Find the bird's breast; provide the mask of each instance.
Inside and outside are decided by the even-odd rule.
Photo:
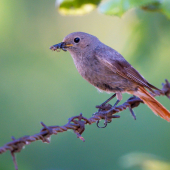
[[[74,62],[78,71],[82,77],[94,86],[103,91],[110,92],[122,92],[126,90],[131,90],[133,85],[132,82],[122,77],[116,73],[115,73],[108,68],[104,65],[94,56],[95,57],[86,55],[88,56],[84,57],[80,56],[77,58],[77,57],[75,58],[73,57]]]

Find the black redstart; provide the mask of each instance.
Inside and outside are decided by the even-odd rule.
[[[116,94],[118,101],[122,100],[122,93],[129,93],[138,97],[157,115],[170,122],[170,112],[151,95],[146,89],[154,93],[153,88],[161,92],[162,91],[152,85],[135,69],[124,59],[122,55],[115,50],[100,42],[98,38],[92,35],[82,32],[75,32],[66,36],[61,43],[51,46],[50,49],[54,51],[58,49],[62,49],[65,51],[69,51],[74,61],[76,67],[81,76],[98,89],[102,91],[111,92]]]

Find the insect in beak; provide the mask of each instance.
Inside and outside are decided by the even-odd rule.
[[[68,48],[74,45],[72,44],[67,44],[64,42],[60,42],[62,43],[56,44],[54,45],[49,48],[53,51],[58,51],[59,53],[58,49],[62,49],[63,51],[67,51],[66,48]]]

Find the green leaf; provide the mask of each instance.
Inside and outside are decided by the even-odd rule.
[[[161,12],[170,19],[170,0],[166,0],[162,1],[161,6],[160,4]]]
[[[63,15],[82,15],[90,12],[95,9],[100,2],[102,0],[56,0],[56,4],[58,8],[59,13]]]
[[[99,11],[102,13],[109,15],[115,15],[120,17],[121,16],[128,10],[135,7],[139,7],[146,6],[153,3],[158,2],[158,0],[109,0],[103,3],[99,6]]]
[[[156,12],[156,11],[160,12],[166,16],[166,17],[170,18],[170,0],[158,0],[158,1],[148,5],[147,6],[143,6],[142,9],[149,11],[151,11]]]
[[[140,7],[144,10],[152,12],[156,12],[156,11],[160,12],[160,7],[161,3],[159,2],[152,2],[154,3],[144,6]]]

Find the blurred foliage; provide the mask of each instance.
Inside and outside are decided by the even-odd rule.
[[[60,13],[64,15],[80,15],[85,14],[90,12],[94,9],[98,7],[99,11],[104,14],[110,15],[121,16],[127,11],[133,8],[140,8],[147,11],[156,12],[160,12],[166,16],[166,17],[170,18],[170,1],[168,0],[107,0],[100,4],[99,4],[101,0],[56,0],[56,4],[58,8]]]
[[[22,0],[15,1],[5,0],[0,0],[0,45],[0,130],[1,134],[0,139],[0,146],[11,140],[10,136],[19,137],[36,133],[42,128],[39,123],[41,121],[48,125],[62,125],[66,123],[68,118],[82,112],[84,117],[89,117],[96,111],[95,105],[99,104],[106,100],[110,95],[103,93],[98,93],[96,89],[84,80],[78,73],[68,52],[52,52],[48,48],[52,45],[61,42],[66,35],[72,32],[79,31],[87,32],[96,36],[104,43],[117,50],[152,84],[160,88],[164,78],[170,79],[169,69],[170,50],[169,46],[170,42],[170,20],[159,12],[148,12],[139,8],[135,8],[126,12],[122,18],[104,15],[100,15],[95,11],[80,17],[63,17],[56,12],[55,6],[55,1],[46,1],[38,0],[34,1]],[[83,136],[87,142],[81,142],[73,133],[69,132],[64,133],[53,136],[49,145],[44,144],[40,142],[35,142],[29,145],[17,155],[19,169],[30,170],[69,170],[101,170],[105,169],[110,170],[114,169],[119,170],[124,170],[119,166],[118,161],[121,156],[134,151],[152,153],[160,156],[170,162],[170,150],[169,143],[170,139],[169,128],[169,123],[154,115],[146,105],[142,105],[134,110],[138,119],[134,121],[128,110],[120,113],[121,118],[114,120],[104,129],[98,129],[95,125],[87,126]],[[9,153],[0,155],[0,170],[12,170],[14,166]],[[170,110],[169,100],[164,97],[159,97],[158,100],[166,107]],[[123,94],[123,103],[130,95]],[[138,167],[131,166],[129,170],[137,170]],[[147,156],[146,159],[151,160]]]
[[[57,6],[59,6],[59,12],[64,15],[82,15],[90,12],[95,9],[100,2],[102,0],[57,0],[56,3]]]
[[[151,4],[151,5],[155,6],[155,1],[157,2],[157,0],[137,0],[138,1],[134,0],[111,0],[107,1],[100,5],[99,10],[101,12],[108,15],[112,15],[121,16],[127,11],[130,9],[135,8],[133,7],[137,7],[139,8],[145,6],[149,8],[148,6]]]
[[[135,153],[130,153],[125,155],[121,157],[120,162],[121,166],[127,169],[129,169],[133,167],[138,168],[140,168],[142,170],[170,170],[170,162],[167,162],[160,158],[155,155],[151,154],[144,153],[140,153],[134,152]]]

